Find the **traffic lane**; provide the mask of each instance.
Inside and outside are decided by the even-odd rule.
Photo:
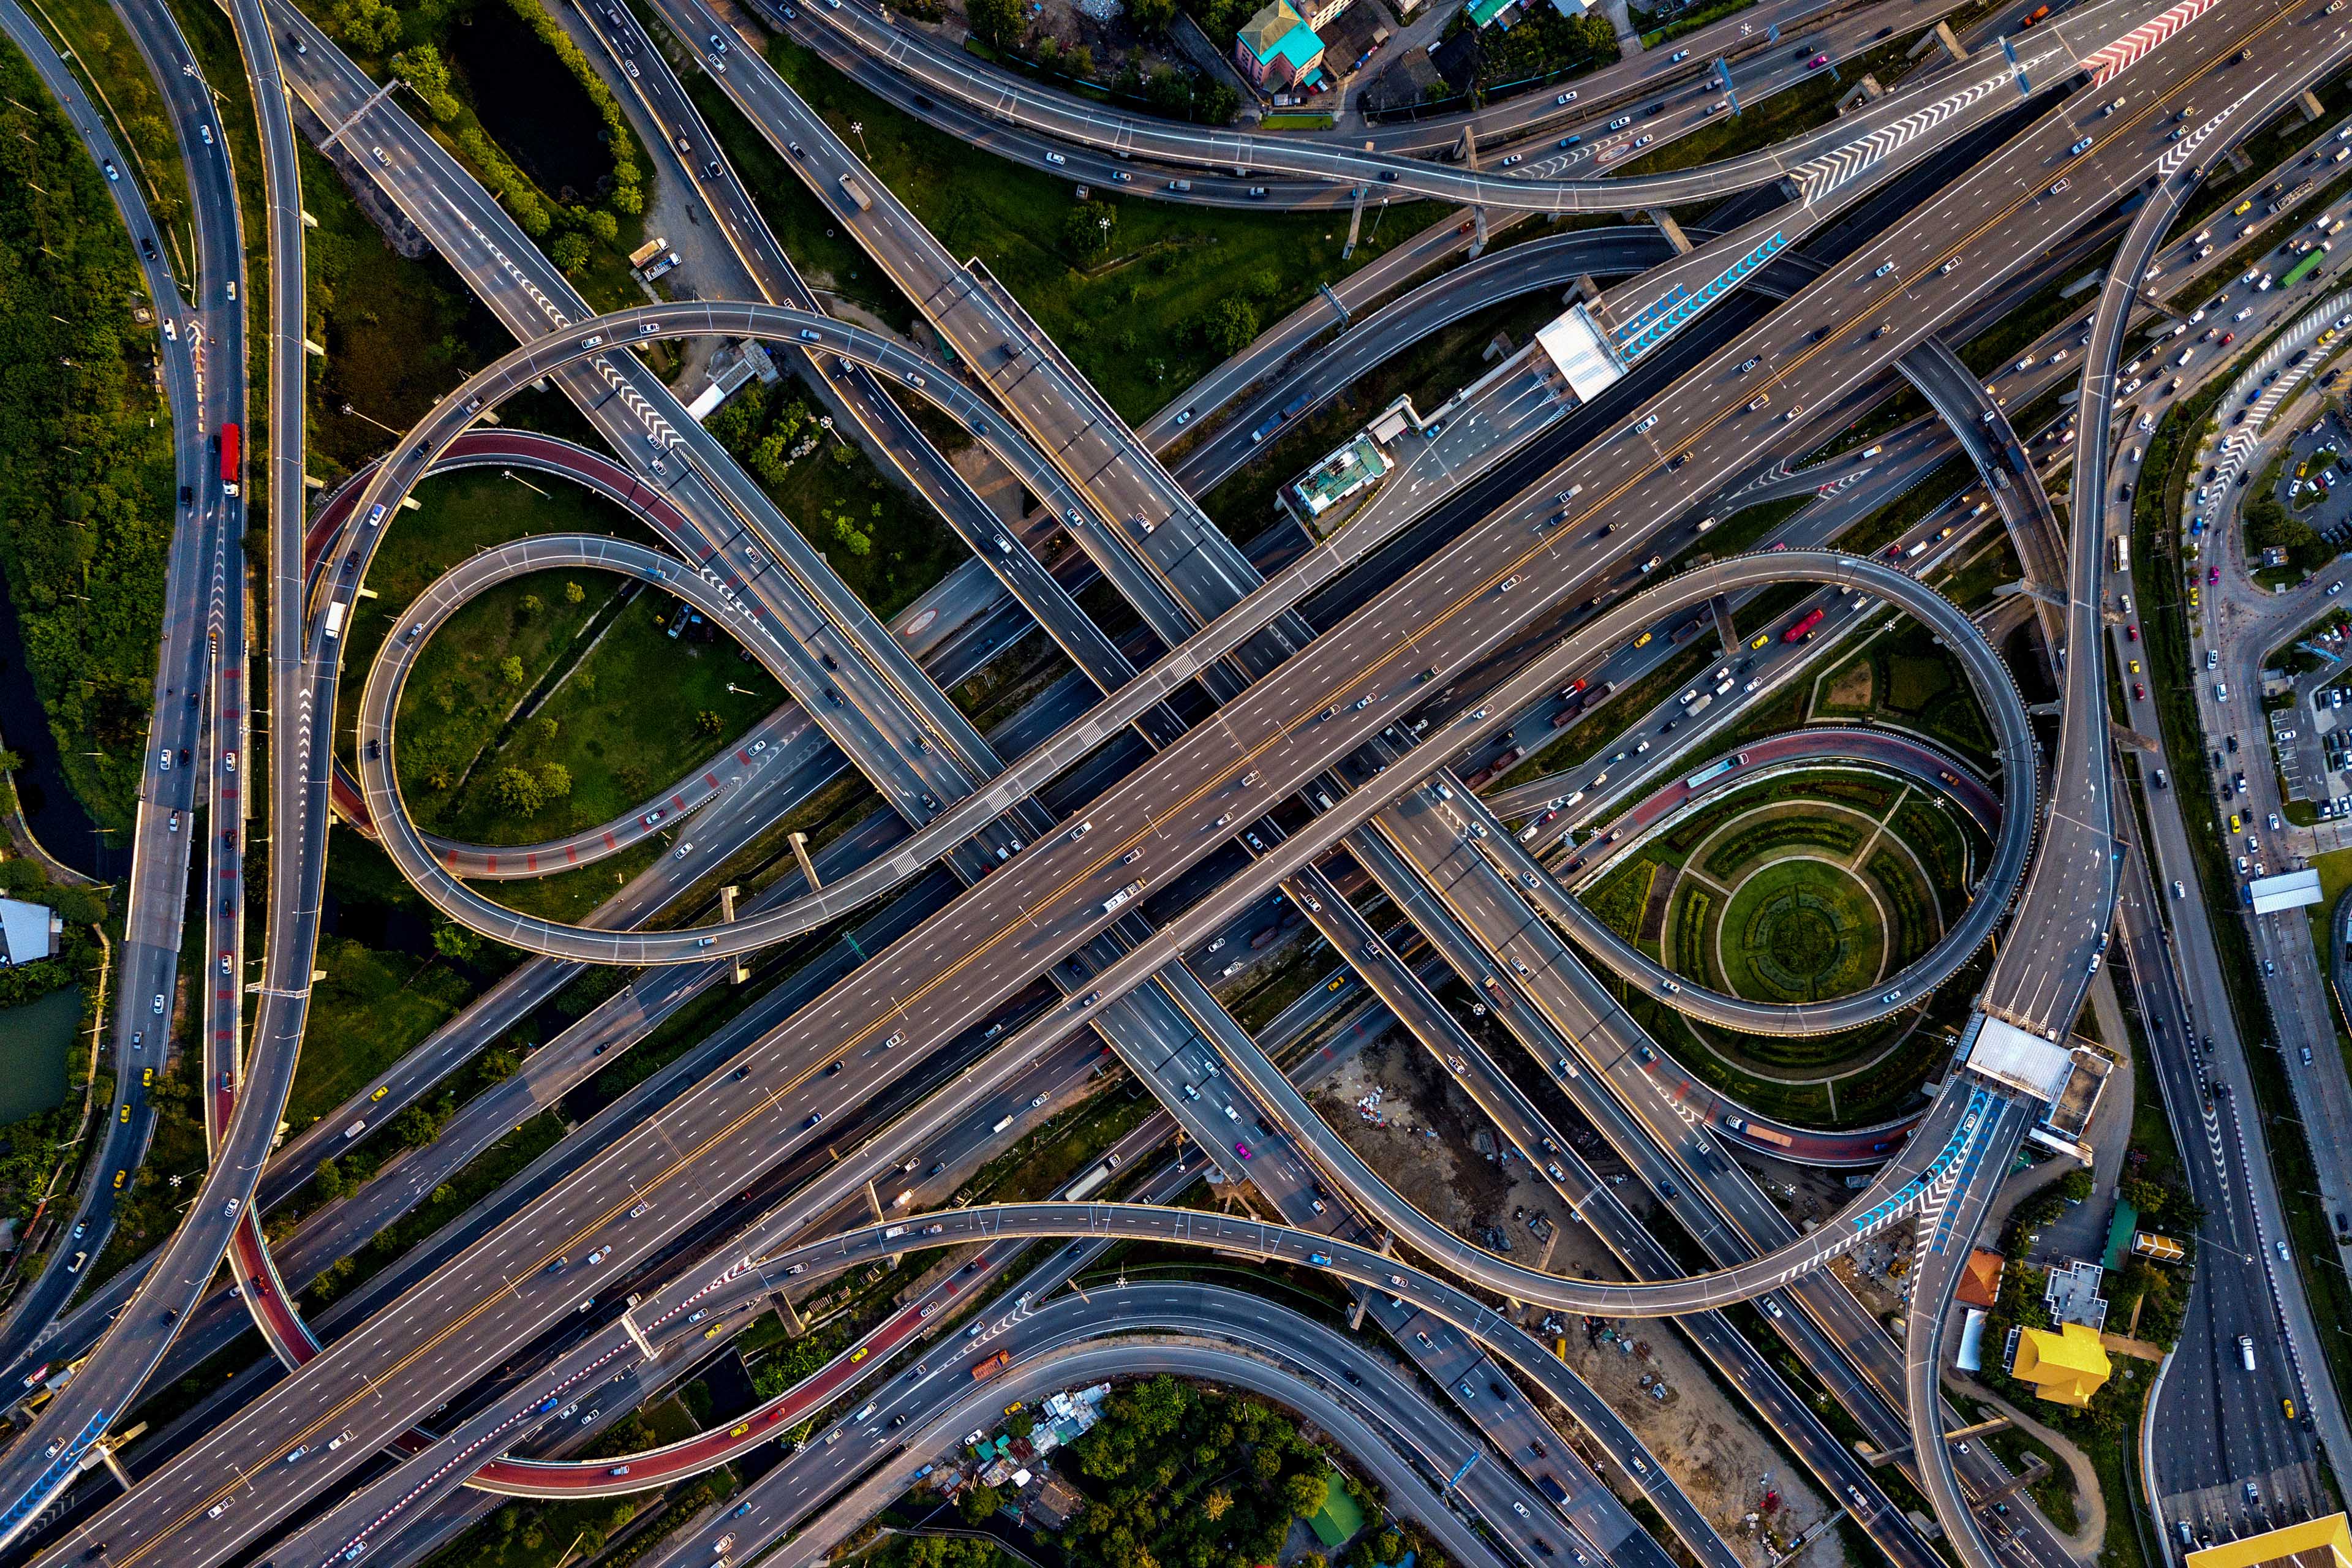
[[[138,179],[108,178],[108,190],[129,237],[159,320],[173,326],[154,346],[174,444],[176,483],[201,500],[179,506],[166,561],[165,600],[143,756],[162,759],[143,766],[129,858],[130,898],[110,1034],[116,1081],[99,1149],[42,1273],[13,1313],[0,1361],[24,1353],[79,1285],[85,1258],[102,1248],[114,1223],[114,1173],[136,1172],[152,1131],[142,1069],[160,1061],[174,1012],[181,918],[195,832],[196,773],[188,764],[200,742],[205,643],[197,634],[222,502],[215,467],[207,462],[203,377],[195,358],[209,315],[192,314],[167,261]],[[21,8],[0,7],[0,22],[40,76],[54,102],[94,162],[117,170],[130,167],[58,53]],[[158,1049],[148,1055],[144,1037],[152,1033]],[[162,1014],[152,1006],[156,996],[167,998]],[[191,129],[183,156],[196,144]]]
[[[1741,1167],[1693,1134],[1693,1110],[1679,1096],[1682,1079],[1656,1068],[1654,1045],[1613,1003],[1551,930],[1534,918],[1496,868],[1436,828],[1440,805],[1425,795],[1381,823],[1427,871],[1444,920],[1464,934],[1454,945],[1467,950],[1464,973],[1494,979],[1498,1015],[1536,1057],[1536,1062],[1719,1263],[1785,1246],[1799,1234]],[[1800,1307],[1793,1316],[1768,1298],[1766,1314],[1821,1380],[1884,1445],[1902,1439],[1901,1369],[1865,1309],[1833,1277],[1818,1272],[1790,1283],[1780,1298]],[[1886,1507],[1875,1482],[1853,1473],[1841,1445],[1820,1430],[1811,1413],[1767,1401],[1759,1407],[1780,1424],[1798,1450],[1837,1451],[1821,1472],[1834,1492],[1864,1491],[1874,1518]],[[1602,1233],[1631,1232],[1611,1243],[1631,1258],[1655,1254],[1646,1234],[1616,1211],[1614,1198],[1596,1208],[1570,1194],[1574,1209]],[[1924,1559],[1930,1550],[1891,1510],[1874,1524],[1884,1549]],[[1967,1462],[1987,1489],[2008,1479],[1997,1461],[1984,1454]],[[1508,1084],[1495,1089],[1489,1115],[1507,1121],[1496,1107],[1525,1104]],[[1583,1057],[1589,1071],[1576,1072],[1567,1065],[1571,1055]],[[1726,1369],[1737,1377],[1746,1360],[1735,1353]],[[1531,1132],[1549,1152],[1559,1153],[1552,1141]],[[1582,1169],[1572,1156],[1560,1155],[1563,1167]]]
[[[1399,1499],[1426,1497],[1426,1483],[1349,1406],[1286,1373],[1265,1365],[1255,1357],[1198,1344],[1155,1346],[1148,1342],[1077,1349],[1032,1361],[1014,1383],[1000,1379],[967,1393],[919,1429],[910,1427],[909,1450],[940,1451],[1011,1397],[1038,1398],[1056,1388],[1120,1376],[1164,1373],[1258,1394],[1288,1405],[1330,1434]],[[776,1559],[789,1568],[822,1553],[821,1542],[837,1539],[906,1489],[913,1466],[886,1471],[844,1489],[872,1458],[856,1444],[812,1449],[821,1459],[805,1483],[811,1499],[836,1492],[838,1500],[810,1521]],[[1425,1521],[1433,1535],[1467,1562],[1494,1565],[1502,1561],[1488,1544],[1439,1503]]]

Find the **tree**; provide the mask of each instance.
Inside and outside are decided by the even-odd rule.
[[[1059,39],[1049,35],[1039,41],[1034,52],[1038,63],[1049,68],[1059,68],[1063,53],[1063,47]]]
[[[478,952],[483,942],[479,933],[461,925],[446,921],[436,927],[431,939],[434,949],[443,958],[455,962],[470,961]]]
[[[1193,91],[1191,82],[1186,77],[1169,68],[1161,68],[1151,72],[1145,85],[1145,98],[1158,112],[1168,116],[1190,118],[1192,109]],[[1152,0],[1137,0],[1139,5]]]
[[[967,16],[972,32],[985,43],[999,49],[1009,49],[1018,42],[1024,29],[1024,8],[1021,0],[967,0]]]
[[[499,1082],[510,1078],[519,1070],[520,1064],[515,1053],[500,1046],[486,1051],[479,1061],[478,1068],[482,1078],[488,1082]]]
[[[1222,125],[1232,124],[1238,118],[1241,107],[1240,94],[1231,84],[1221,79],[1206,81],[1195,95],[1194,112],[1202,123]]]
[[[1222,1488],[1216,1488],[1208,1492],[1202,1500],[1202,1510],[1204,1518],[1213,1522],[1221,1520],[1231,1508],[1234,1500],[1230,1492]]]
[[[448,121],[457,118],[459,107],[447,65],[436,46],[428,43],[415,46],[393,57],[392,64],[395,74],[413,87],[436,121]]]
[[[585,592],[577,582],[566,581],[563,589],[563,595],[567,604],[574,605],[581,605],[584,601]]]
[[[974,1527],[982,1524],[997,1512],[1003,1504],[1003,1497],[999,1489],[989,1486],[976,1486],[968,1489],[960,1500],[959,1509],[963,1518]]]
[[[590,258],[590,248],[586,238],[575,230],[560,235],[547,245],[547,253],[550,259],[567,274],[575,273],[584,268]]]
[[[1034,1416],[1026,1410],[1016,1411],[1006,1422],[1006,1431],[1015,1438],[1026,1438],[1034,1428]]]
[[[1065,63],[1065,70],[1073,77],[1083,79],[1091,79],[1096,71],[1090,47],[1080,43],[1068,50]]]
[[[11,750],[0,747],[0,775],[5,775],[21,770],[25,765],[22,756]]]
[[[1062,226],[1062,244],[1074,257],[1086,261],[1097,260],[1109,251],[1116,230],[1117,208],[1106,202],[1091,201],[1074,207],[1065,216]]]
[[[2081,1203],[2091,1197],[2095,1190],[2095,1179],[2089,1169],[2078,1167],[2063,1174],[2058,1184],[2058,1195],[2069,1203]]]
[[[544,609],[544,603],[536,594],[526,594],[520,602],[520,614],[526,619],[538,616]]]
[[[412,1106],[402,1111],[393,1121],[394,1135],[404,1146],[412,1149],[423,1147],[432,1142],[437,1133],[438,1128],[433,1114],[423,1106]]]
[[[338,0],[331,13],[341,38],[363,53],[383,54],[397,47],[402,37],[403,20],[398,11],[384,0]]]
[[[1209,345],[1218,353],[1228,357],[1244,350],[1259,334],[1259,320],[1255,308],[1246,300],[1228,296],[1220,300],[1202,324],[1203,334]]]
[[[331,1156],[321,1161],[316,1170],[314,1179],[319,1194],[324,1200],[331,1202],[341,1197],[346,1190],[342,1173],[336,1160]]]
[[[542,803],[538,784],[520,767],[509,766],[500,769],[492,780],[491,791],[494,803],[500,813],[510,817],[526,818],[537,814]]]
[[[548,762],[539,765],[535,772],[533,780],[539,790],[542,804],[566,799],[572,792],[572,781],[567,767],[561,763]]]
[[[509,655],[502,658],[499,666],[499,675],[509,685],[520,685],[526,680],[526,671],[519,656]]]
[[[698,713],[695,720],[695,727],[698,732],[706,736],[714,737],[721,733],[725,727],[724,720],[717,712],[706,710]]]
[[[1177,10],[1176,0],[1129,0],[1128,12],[1130,21],[1139,32],[1148,37],[1160,35],[1172,23]]]

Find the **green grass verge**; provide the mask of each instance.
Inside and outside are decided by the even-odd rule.
[[[766,47],[771,63],[835,131],[859,146],[871,169],[954,254],[979,256],[1123,416],[1138,422],[1285,312],[1414,232],[1412,221],[1378,226],[1369,220],[1352,258],[1341,258],[1349,225],[1346,214],[1286,215],[1122,200],[1099,187],[1093,197],[1115,216],[1108,259],[1089,259],[1099,231],[1074,201],[1068,182],[1008,165],[987,151],[933,129],[889,107],[785,38],[772,38]]]
[[[643,592],[622,606],[587,652],[531,716],[514,726],[465,783],[436,800],[428,819],[436,828],[469,841],[533,841],[585,828],[625,815],[670,783],[695,759],[708,757],[775,708],[784,696],[781,686],[759,664],[741,659],[731,637],[702,644],[665,635],[677,612],[677,601]],[[533,811],[509,795],[512,771],[538,779],[559,768],[571,784],[568,792],[543,791]]]

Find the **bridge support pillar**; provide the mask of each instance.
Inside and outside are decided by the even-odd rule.
[[[117,1458],[111,1443],[99,1446],[98,1451],[104,1464],[117,1481],[128,1492],[133,1486],[133,1479]]]
[[[735,901],[740,890],[738,885],[730,884],[720,889],[721,916],[723,923],[732,923],[735,919]],[[742,956],[739,953],[730,963],[730,975],[732,984],[739,985],[745,984],[751,976]]]
[[[1361,226],[1361,218],[1370,189],[1369,185],[1360,184],[1356,188],[1348,237],[1343,249],[1343,260],[1350,258],[1359,241]]]
[[[1473,209],[1474,237],[1467,254],[1470,258],[1477,258],[1486,247],[1489,237],[1487,209],[1482,205]]]
[[[1864,73],[1854,85],[1840,97],[1836,105],[1836,113],[1842,117],[1852,108],[1859,104],[1864,104],[1883,95],[1884,90],[1871,73]]]
[[[878,1194],[874,1182],[870,1178],[865,1184],[864,1192],[868,1201],[870,1210],[875,1220],[879,1221],[885,1218],[885,1212],[878,1197]]]
[[[1907,52],[1906,58],[1916,58],[1929,49],[1940,46],[1953,61],[1965,61],[1968,58],[1968,51],[1958,41],[1946,22],[1938,21],[1930,32],[1916,41]]]
[[[1351,1331],[1357,1331],[1360,1330],[1367,1310],[1367,1299],[1360,1294],[1355,1300],[1350,1309],[1348,1321],[1348,1326]]]
[[[1478,155],[1476,137],[1474,123],[1465,121],[1456,151],[1458,161],[1467,164],[1475,165]],[[1367,151],[1370,150],[1368,144]]]
[[[655,1360],[656,1353],[655,1348],[644,1334],[635,1322],[633,1309],[622,1314],[621,1321],[625,1332],[646,1361]]]
[[[2326,118],[2326,110],[2310,89],[2306,89],[2299,96],[2297,101],[2301,109],[2306,123],[2315,122]]]
[[[787,1294],[779,1290],[775,1298],[777,1310],[780,1319],[795,1337],[804,1336],[808,1332],[806,1323],[800,1316]]]
[[[303,349],[307,354],[322,360],[327,356],[323,346],[306,337],[302,341]]]
[[[1646,215],[1673,247],[1677,254],[1687,254],[1695,248],[1668,210],[1662,207],[1648,210]]]
[[[1709,609],[1717,626],[1723,650],[1727,655],[1737,653],[1740,647],[1740,637],[1736,626],[1730,604],[1727,596],[1719,595],[1709,600]]]
[[[790,836],[790,841],[796,859],[811,891],[821,891],[822,885],[807,850],[805,834],[796,831]]]

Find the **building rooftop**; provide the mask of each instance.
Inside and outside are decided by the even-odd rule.
[[[2296,1568],[2352,1568],[2352,1532],[2343,1511],[2188,1553],[2185,1568],[2258,1568],[2270,1564],[2293,1564]]]
[[[2253,914],[2265,914],[2317,903],[2323,899],[2320,876],[2316,869],[2305,869],[2256,879],[2247,884],[2247,892]]]
[[[2085,1407],[2109,1377],[2112,1366],[2095,1331],[2071,1322],[2056,1331],[2031,1329],[2022,1330],[2011,1371],[2016,1377],[2035,1385],[2040,1398],[2077,1408]]]
[[[62,920],[46,906],[15,900],[0,899],[0,963],[14,965],[35,962],[54,955],[62,929]]]
[[[2048,1272],[2043,1300],[2054,1321],[2063,1324],[2084,1326],[2095,1332],[2103,1330],[2108,1303],[2100,1293],[2105,1270],[2096,1263],[2078,1260],[2053,1264]]]
[[[1967,1066],[1982,1076],[2022,1090],[2051,1105],[2060,1099],[2074,1068],[2073,1054],[2064,1047],[1990,1016],[1979,1015],[1973,1026],[1975,1033],[1967,1056]]]
[[[1299,12],[1286,0],[1275,0],[1238,29],[1237,37],[1262,64],[1271,64],[1278,58],[1286,59],[1295,71],[1303,71],[1322,52],[1322,42]]]
[[[1962,1304],[1990,1310],[1996,1308],[2006,1260],[2003,1255],[1978,1247],[1972,1251],[1963,1268],[1955,1294]]]
[[[1579,303],[1537,331],[1537,342],[1580,402],[1591,402],[1599,393],[1622,377],[1623,370],[1585,308]]]
[[[1369,434],[1360,433],[1318,463],[1294,484],[1293,492],[1309,518],[1315,517],[1384,477],[1391,465]]]

